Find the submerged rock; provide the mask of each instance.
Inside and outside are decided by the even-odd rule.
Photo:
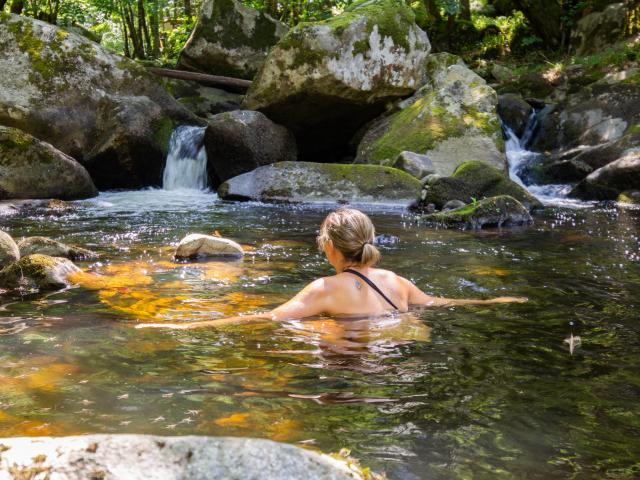
[[[174,256],[177,259],[194,259],[212,257],[242,257],[244,254],[242,247],[237,243],[229,239],[213,236],[201,234],[189,234],[181,240],[176,248]]]
[[[135,62],[115,54],[87,39],[50,24],[22,16],[0,13],[0,124],[18,128],[52,145],[59,150],[85,164],[98,188],[135,187],[160,184],[165,155],[172,129],[179,124],[198,124],[199,120],[172,97],[155,78]]]
[[[263,64],[270,48],[278,42],[287,32],[287,26],[264,13],[248,7],[235,0],[206,0],[203,5],[197,22],[179,57],[178,68],[212,74],[247,79],[252,79]]]
[[[238,175],[251,171],[258,167],[281,161],[295,161],[297,157],[297,150],[294,137],[286,128],[273,122],[260,112],[239,110],[216,115],[211,118],[205,134],[205,145],[209,166],[209,172],[214,178],[216,185]]]
[[[503,195],[489,198],[452,210],[424,215],[418,221],[439,226],[467,229],[479,229],[487,227],[513,226],[531,224],[533,220],[527,208],[511,196]]]
[[[40,254],[55,257],[64,257],[73,260],[80,260],[94,258],[98,255],[89,250],[73,245],[68,245],[46,237],[38,236],[25,238],[18,242],[18,247],[22,256],[34,254]]]
[[[0,271],[0,287],[9,288],[24,288],[29,289],[34,288],[45,290],[63,288],[68,284],[67,280],[67,276],[72,273],[80,271],[71,261],[65,258],[46,256],[48,255],[34,254],[20,258],[20,260],[6,267]]]
[[[449,176],[460,162],[468,160],[478,160],[503,170],[507,168],[500,122],[496,113],[497,96],[494,90],[486,84],[485,80],[466,67],[459,57],[445,53],[430,55],[426,65],[427,83],[414,96],[400,104],[400,111],[373,122],[358,146],[356,163],[392,165],[399,153],[405,150],[425,154],[431,159],[435,173]]]
[[[393,168],[370,165],[325,164],[306,162],[282,162],[259,168],[251,172],[232,178],[221,185],[217,191],[221,198],[236,200],[256,200],[272,202],[311,203],[338,203],[349,202],[374,203],[405,206],[409,206],[419,198],[421,186],[420,181],[408,174]]]
[[[271,50],[247,95],[245,107],[252,110],[260,110],[273,120],[291,129],[295,135],[303,158],[311,160],[334,161],[340,158],[354,133],[365,123],[381,113],[389,101],[412,94],[423,82],[424,62],[431,48],[426,34],[416,25],[413,12],[402,0],[359,0],[346,8],[342,14],[319,22],[302,22],[292,29]]]
[[[628,150],[618,159],[596,170],[590,174],[582,181],[570,192],[570,196],[582,199],[613,200],[623,191],[637,188],[640,184],[640,147]]]
[[[508,195],[516,199],[529,210],[543,207],[541,203],[523,187],[511,180],[499,170],[481,162],[475,161],[468,161],[458,166],[451,177],[435,177],[425,184],[421,205],[433,204],[439,209],[452,200],[458,200],[468,204],[474,199],[478,200],[487,197],[493,197],[501,195]]]
[[[96,196],[98,192],[85,168],[72,158],[58,150],[51,145],[41,141],[18,129],[0,126],[0,199],[15,198],[19,199],[48,198],[54,197],[65,199],[86,198]]]
[[[47,478],[82,479],[134,479],[151,478],[168,480],[237,479],[287,480],[311,479],[342,480],[364,478],[361,474],[337,459],[291,445],[261,439],[195,436],[107,435],[81,435],[83,436],[60,437],[6,438],[0,439],[0,477],[35,478],[33,472],[44,473]]]
[[[18,247],[16,243],[11,236],[4,231],[0,230],[0,269],[19,260],[20,256],[20,252]]]

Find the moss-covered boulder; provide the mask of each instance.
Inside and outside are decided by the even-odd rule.
[[[188,81],[165,77],[161,77],[161,81],[170,94],[189,110],[199,117],[207,117],[229,111],[240,110],[244,95],[238,93],[228,92],[222,89],[203,86],[196,82]]]
[[[468,160],[478,160],[503,170],[507,168],[500,122],[496,112],[497,96],[494,90],[486,85],[485,80],[467,68],[459,58],[449,54],[443,53],[431,55],[426,63],[427,83],[412,98],[401,103],[399,111],[374,122],[365,134],[358,147],[356,163],[392,165],[400,152],[406,150],[428,155],[434,166],[436,174],[450,175],[459,163]]]
[[[16,243],[10,235],[0,229],[0,269],[19,260],[20,256],[20,252],[18,247]]]
[[[17,262],[6,267],[0,271],[0,287],[14,289],[18,288],[23,289],[33,289],[48,290],[62,288],[67,285],[67,276],[71,273],[80,271],[69,259],[38,254],[34,254],[23,257]]]
[[[48,143],[41,141],[18,129],[0,126],[0,199],[58,198],[63,199],[73,199],[93,197],[98,193],[86,169],[72,158],[58,150]]]
[[[422,196],[422,205],[434,204],[437,208],[441,208],[451,200],[460,200],[466,204],[479,199],[503,195],[508,195],[516,199],[530,210],[543,207],[541,203],[523,187],[510,179],[499,170],[484,163],[476,161],[469,161],[459,165],[450,177],[434,177],[425,184]]]
[[[591,173],[570,192],[570,196],[586,200],[615,200],[623,191],[637,189],[640,185],[640,148],[634,148],[628,150],[618,159]]]
[[[626,190],[620,193],[616,199],[619,203],[633,205],[640,205],[640,190],[636,189],[637,190]]]
[[[527,208],[511,196],[503,195],[485,199],[457,209],[424,215],[418,220],[422,223],[450,228],[473,229],[479,229],[488,227],[516,226],[530,224],[534,222]]]
[[[219,186],[218,193],[221,198],[233,200],[257,200],[271,202],[312,203],[342,203],[346,202],[396,205],[408,207],[420,197],[421,182],[409,174],[393,168],[369,165],[328,164],[304,162],[282,162],[258,168],[251,172],[233,178]]]
[[[186,123],[198,124],[199,120],[172,97],[157,80],[136,63],[113,53],[85,38],[44,22],[22,16],[0,13],[0,125],[16,127],[48,143],[85,165],[99,188],[126,187],[159,184],[170,133],[175,125]],[[114,134],[113,127],[116,117],[120,123],[118,131]],[[112,172],[112,176],[102,179],[101,172]],[[102,161],[109,162],[108,168],[98,168]]]
[[[216,115],[210,118],[204,140],[208,158],[208,170],[214,185],[218,185],[222,182],[243,173],[249,172],[260,166],[282,161],[295,161],[297,157],[297,150],[294,137],[286,128],[273,122],[260,112],[237,110]]]
[[[303,22],[292,29],[273,47],[247,95],[245,105],[247,109],[263,111],[269,118],[291,129],[296,136],[303,159],[326,161],[338,160],[345,150],[351,138],[358,128],[381,113],[389,101],[412,94],[421,86],[423,79],[424,61],[430,50],[430,44],[426,34],[415,23],[413,11],[401,0],[358,0],[339,15],[324,21],[311,23]]]
[[[36,236],[34,237],[26,237],[18,242],[18,246],[21,256],[25,256],[35,254],[47,255],[53,257],[62,257],[74,260],[84,260],[98,257],[96,253],[78,246],[65,244],[47,237]]]
[[[270,48],[282,38],[288,29],[285,25],[266,14],[245,6],[237,0],[206,0],[203,5],[197,22],[179,57],[178,68],[212,74],[248,79],[252,79],[264,62]]]

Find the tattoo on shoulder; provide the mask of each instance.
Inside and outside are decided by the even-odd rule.
[[[361,282],[360,282],[356,280],[355,283],[356,288],[359,290],[363,289],[362,288],[362,286]]]

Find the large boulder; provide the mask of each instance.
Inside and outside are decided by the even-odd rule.
[[[431,159],[436,173],[443,175],[451,175],[457,165],[466,160],[478,160],[502,170],[506,170],[506,160],[500,122],[496,112],[497,96],[494,90],[486,85],[486,81],[466,67],[458,57],[445,53],[430,56],[427,62],[427,83],[410,99],[400,103],[400,111],[374,122],[365,134],[358,147],[356,163],[392,165],[400,152],[407,150],[426,155]]]
[[[226,479],[297,480],[302,478],[331,480],[351,480],[364,478],[364,474],[355,466],[325,455],[291,445],[261,439],[195,436],[105,435],[83,435],[82,436],[58,437],[4,438],[0,440],[0,478],[44,478],[78,480],[83,479],[139,479],[187,480]]]
[[[160,184],[169,137],[174,126],[185,123],[197,124],[202,122],[174,99],[145,69],[134,62],[111,52],[89,40],[47,23],[16,15],[0,13],[0,125],[15,127],[51,144],[56,148],[86,165],[98,188],[129,187]]]
[[[640,185],[640,148],[634,148],[628,150],[618,159],[591,173],[570,192],[570,196],[583,199],[612,200],[617,198],[619,194],[626,190],[637,189]]]
[[[244,95],[238,93],[230,92],[221,89],[204,86],[196,82],[164,77],[161,78],[162,83],[172,96],[188,109],[196,115],[200,117],[209,117],[216,114],[240,109]]]
[[[0,230],[0,269],[19,260],[20,256],[20,252],[18,247],[16,243],[11,236],[4,231]]]
[[[21,256],[25,256],[35,254],[47,255],[53,257],[62,257],[74,260],[78,260],[89,259],[97,257],[95,253],[91,251],[75,245],[68,245],[46,237],[38,236],[33,237],[28,237],[23,239],[18,242],[18,246]]]
[[[572,32],[571,37],[572,46],[575,50],[576,55],[580,56],[600,52],[607,48],[624,37],[627,24],[627,17],[630,12],[623,2],[609,4],[603,11],[590,13],[579,20]]]
[[[426,34],[415,23],[413,11],[401,0],[358,0],[339,15],[320,22],[302,22],[292,29],[273,47],[247,95],[245,107],[252,110],[260,110],[273,120],[291,129],[297,138],[302,157],[306,160],[335,161],[343,154],[353,134],[365,123],[383,112],[387,104],[392,100],[410,95],[422,85],[425,59],[430,51],[430,44]]]
[[[71,261],[65,258],[48,256],[39,254],[34,254],[20,258],[20,260],[6,267],[0,271],[0,287],[7,288],[35,289],[48,290],[62,288],[68,285],[67,276],[80,270]]]
[[[204,141],[209,165],[209,173],[213,178],[215,185],[241,174],[251,171],[260,166],[282,161],[295,161],[297,157],[297,150],[294,137],[285,127],[275,124],[260,112],[239,110],[215,115],[209,119]]]
[[[533,220],[527,208],[511,196],[504,195],[489,198],[455,209],[421,216],[419,221],[430,225],[466,229],[479,229],[487,227],[517,226],[531,224]]]
[[[212,74],[248,79],[252,79],[263,64],[270,48],[282,38],[288,29],[285,25],[266,14],[245,6],[237,0],[206,0],[203,5],[197,22],[179,57],[178,68]]]
[[[450,177],[436,177],[425,183],[422,199],[422,205],[434,204],[437,208],[443,208],[445,204],[453,200],[459,200],[466,204],[482,198],[506,195],[516,199],[529,210],[543,207],[541,202],[520,185],[510,179],[498,169],[477,161],[470,161],[460,164]]]
[[[497,112],[503,124],[514,132],[519,138],[523,136],[525,129],[534,110],[531,105],[524,100],[519,94],[508,93],[498,96]]]
[[[86,169],[72,158],[45,142],[39,140],[19,129],[0,126],[0,199],[16,198],[20,199],[45,198],[75,199],[93,197],[98,193]]]
[[[177,260],[192,259],[200,259],[212,257],[230,257],[239,258],[244,255],[242,247],[237,243],[231,240],[219,237],[201,234],[189,234],[180,241],[176,248],[174,256]]]
[[[336,203],[353,202],[409,206],[419,198],[421,186],[420,181],[408,174],[393,168],[369,165],[328,164],[304,162],[284,162],[262,167],[231,179],[221,185],[217,192],[223,199],[244,200],[256,200],[272,202],[311,203]]]

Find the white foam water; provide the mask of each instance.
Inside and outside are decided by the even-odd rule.
[[[172,133],[169,144],[169,151],[163,176],[163,189],[170,190],[188,189],[193,190],[205,190],[207,186],[207,155],[203,144],[204,140],[205,127],[185,126],[179,126]]]

